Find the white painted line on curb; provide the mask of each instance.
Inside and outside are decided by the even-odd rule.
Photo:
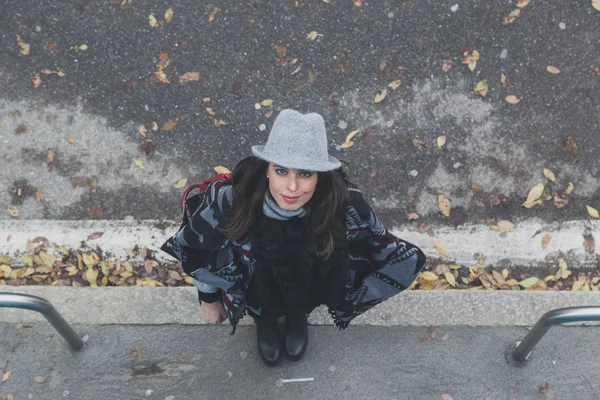
[[[486,265],[493,265],[499,262],[504,262],[512,265],[535,266],[547,263],[555,263],[561,251],[571,267],[593,268],[596,264],[596,256],[585,251],[583,236],[586,232],[600,238],[600,221],[573,221],[550,224],[540,220],[529,220],[517,223],[513,231],[506,233],[495,231],[486,225],[465,225],[454,228],[447,227],[433,228],[434,237],[404,227],[391,229],[393,234],[418,246],[430,257],[446,260],[435,248],[436,243],[445,244],[450,254],[447,261],[464,265],[473,265],[477,263],[476,254],[486,258]],[[178,229],[175,227],[161,230],[154,227],[155,221],[131,221],[113,220],[91,221],[27,220],[0,220],[0,253],[9,254],[25,250],[27,241],[41,236],[59,245],[78,249],[83,241],[92,247],[98,246],[104,251],[123,258],[127,253],[122,249],[138,246],[157,251],[156,256],[160,259],[170,259],[167,255],[159,251],[160,245]],[[541,241],[545,234],[553,236],[546,249],[542,248]],[[88,236],[95,232],[104,232],[100,238],[93,240],[87,240]],[[12,239],[6,241],[10,234]]]

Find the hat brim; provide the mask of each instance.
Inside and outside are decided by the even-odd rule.
[[[334,157],[328,155],[328,161],[324,162],[311,160],[309,161],[300,159],[296,159],[288,157],[283,158],[277,155],[271,154],[264,151],[264,145],[252,146],[252,151],[255,156],[261,159],[283,167],[299,169],[310,171],[324,172],[334,170],[341,167],[341,162]]]

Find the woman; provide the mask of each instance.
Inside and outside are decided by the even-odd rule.
[[[337,327],[343,330],[357,316],[410,286],[425,263],[425,256],[417,247],[390,234],[377,218],[356,187],[348,181],[339,161],[328,155],[325,126],[322,116],[313,113],[304,115],[292,110],[283,110],[275,120],[266,145],[252,147],[254,156],[241,160],[230,176],[222,175],[207,180],[201,203],[194,212],[187,211],[181,229],[163,245],[163,250],[179,259],[185,272],[192,276],[198,291],[202,315],[208,321],[219,324],[228,318],[235,332],[238,321],[248,312],[257,324],[257,342],[259,353],[267,365],[276,365],[281,358],[281,341],[288,358],[298,361],[305,352],[308,337],[307,317],[315,307],[325,303]],[[285,316],[285,339],[280,339],[277,322],[279,316]]]

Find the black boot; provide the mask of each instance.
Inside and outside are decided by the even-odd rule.
[[[308,328],[307,317],[304,313],[303,315],[286,315],[285,320],[285,351],[289,358],[294,361],[298,361],[303,355],[306,349],[308,340]]]
[[[260,355],[266,364],[270,366],[274,366],[281,360],[281,344],[278,327],[277,318],[268,316],[261,319],[255,317],[255,321],[257,328],[257,346]]]

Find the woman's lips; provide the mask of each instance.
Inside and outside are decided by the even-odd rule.
[[[298,198],[299,197],[293,197],[283,196],[282,194],[283,199],[288,203],[290,203],[290,204],[295,202]]]

